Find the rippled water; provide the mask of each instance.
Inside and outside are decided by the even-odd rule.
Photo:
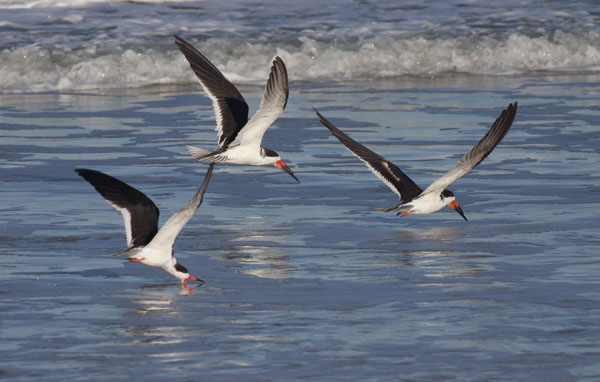
[[[463,1],[294,2],[197,1],[5,0],[0,6],[0,379],[19,381],[189,380],[214,381],[600,381],[600,272],[598,231],[600,140],[600,37],[598,4],[588,0],[531,2]],[[184,146],[216,147],[212,106],[173,43],[173,33],[190,40],[239,86],[253,110],[258,106],[271,59],[278,54],[285,60],[292,82],[287,111],[267,133],[263,145],[278,152],[300,178],[300,185],[275,167],[217,166],[200,210],[183,231],[174,249],[178,260],[206,283],[184,289],[166,272],[107,256],[126,247],[122,219],[73,169],[88,167],[116,176],[149,195],[162,211],[161,224],[193,196],[208,167],[191,158]],[[400,217],[372,210],[397,204],[397,197],[338,142],[315,118],[313,106],[348,134],[397,164],[423,188],[454,165],[509,103],[520,102],[514,126],[501,144],[478,168],[451,186],[470,222],[447,208],[433,215]]]
[[[121,217],[73,170],[77,167],[95,168],[120,178],[148,194],[161,209],[161,224],[192,197],[207,167],[188,156],[184,144],[216,147],[212,107],[198,86],[170,86],[83,93],[0,94],[0,256],[0,377],[14,381],[183,380],[228,381],[398,381],[596,381],[600,379],[600,313],[598,231],[600,139],[597,73],[545,74],[487,77],[453,75],[434,78],[405,78],[388,81],[293,83],[286,112],[265,137],[264,145],[279,152],[303,183],[298,184],[277,168],[217,165],[203,204],[175,244],[176,257],[206,284],[183,290],[166,272],[105,256],[126,247]],[[502,144],[476,169],[451,187],[470,221],[466,222],[449,208],[431,215],[404,218],[372,210],[396,204],[398,198],[319,124],[311,107],[315,107],[345,132],[402,167],[422,187],[447,170],[481,137],[503,108],[517,99],[519,106],[514,125]],[[255,111],[263,88],[248,85],[239,88]]]

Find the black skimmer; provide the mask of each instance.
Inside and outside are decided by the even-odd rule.
[[[77,173],[90,183],[105,200],[122,214],[127,237],[128,249],[115,255],[125,256],[132,262],[139,262],[145,265],[161,268],[182,281],[183,287],[187,287],[187,280],[196,280],[203,282],[190,274],[187,269],[177,261],[173,254],[173,246],[178,235],[197,210],[201,204],[211,176],[214,164],[210,164],[203,183],[195,195],[188,204],[176,213],[158,230],[159,211],[155,204],[145,194],[117,179],[98,171],[86,169],[75,169]]]
[[[283,112],[287,103],[289,92],[287,70],[280,56],[275,58],[259,109],[249,121],[248,118],[249,107],[241,94],[233,84],[203,55],[190,44],[176,35],[175,41],[180,50],[185,56],[204,90],[212,101],[217,123],[219,149],[212,151],[191,146],[187,147],[192,156],[203,162],[222,162],[245,165],[268,165],[272,164],[286,172],[300,183],[298,179],[275,151],[261,147],[261,142],[266,131],[271,125]]]
[[[506,108],[496,120],[484,137],[461,159],[455,167],[436,180],[424,190],[423,190],[397,166],[354,140],[338,129],[315,109],[323,125],[329,129],[336,138],[351,152],[367,165],[369,169],[400,197],[401,203],[394,207],[376,209],[387,212],[395,210],[404,216],[411,214],[429,214],[435,212],[448,205],[467,220],[453,193],[445,188],[470,171],[488,156],[504,137],[512,125],[517,109],[517,101]]]

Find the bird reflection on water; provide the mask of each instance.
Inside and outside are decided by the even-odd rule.
[[[231,267],[239,269],[240,272],[262,278],[279,279],[290,278],[294,269],[287,260],[289,255],[286,250],[286,246],[291,246],[297,243],[290,233],[290,228],[280,223],[270,223],[268,219],[263,216],[246,216],[233,224],[229,224],[221,233],[226,236],[232,244],[223,246],[218,257],[223,260],[236,262]]]
[[[131,301],[132,310],[139,315],[145,315],[150,312],[155,311],[162,311],[167,314],[178,314],[176,307],[173,303],[179,296],[186,296],[194,294],[196,288],[202,284],[186,287],[182,287],[181,283],[175,282],[170,283],[152,284],[141,285],[139,288],[138,296]]]
[[[227,260],[234,260],[239,264],[234,267],[241,268],[240,272],[263,278],[280,279],[289,278],[293,268],[286,262],[287,256],[281,247],[257,246],[249,245],[237,246],[233,251],[228,251],[222,254],[221,258]]]
[[[462,248],[456,248],[456,243],[466,235],[466,227],[438,227],[423,231],[414,231],[406,230],[398,231],[394,239],[398,243],[404,243],[406,247],[412,249],[399,252],[395,251],[380,255],[382,261],[399,266],[408,266],[423,269],[423,276],[442,279],[462,275],[474,275],[485,271],[481,264],[469,261],[475,258],[479,259],[487,257],[485,253],[477,252],[470,253]]]

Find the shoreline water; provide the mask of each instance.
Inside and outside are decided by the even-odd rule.
[[[64,1],[30,1],[0,2],[5,18],[0,24],[0,92],[42,91],[132,87],[160,84],[182,84],[195,82],[189,68],[173,41],[173,34],[179,35],[192,43],[236,83],[263,84],[272,59],[277,55],[282,57],[290,69],[291,81],[368,80],[412,75],[429,76],[462,74],[517,75],[537,72],[600,71],[600,33],[597,14],[587,1],[553,2],[541,6],[510,0],[501,7],[489,0],[483,0],[466,4],[461,0],[401,3],[384,1],[368,4],[347,0],[323,6],[314,0],[277,6],[269,1],[250,5],[243,1],[224,2],[206,1],[163,2],[118,2],[83,0],[70,7]]]
[[[7,12],[11,19],[0,23],[0,60],[18,58],[17,50],[45,52],[60,60],[0,67],[0,79],[25,74],[22,93],[1,85],[0,99],[0,378],[18,381],[91,381],[141,378],[150,381],[202,379],[212,381],[326,381],[461,380],[594,382],[600,380],[599,303],[600,264],[597,259],[598,231],[600,74],[592,63],[589,71],[537,70],[484,75],[443,69],[430,75],[383,75],[378,70],[403,66],[396,53],[381,67],[390,42],[420,35],[427,41],[447,42],[447,49],[428,51],[424,70],[459,40],[483,36],[500,41],[512,35],[544,40],[559,30],[569,36],[589,35],[578,47],[597,50],[595,15],[589,2],[546,2],[544,7],[480,1],[354,3],[349,1],[316,7],[311,1],[278,8],[243,2],[101,2],[81,0],[78,7],[59,8],[56,0],[20,2],[32,8]],[[175,256],[206,283],[183,290],[166,272],[108,256],[126,246],[122,217],[73,171],[79,167],[101,170],[143,190],[161,209],[161,224],[191,198],[201,183],[207,166],[189,156],[185,144],[216,148],[215,119],[212,105],[171,41],[173,32],[189,38],[229,73],[254,112],[260,103],[271,57],[279,46],[303,47],[292,35],[314,33],[306,45],[332,43],[318,48],[327,58],[342,52],[373,52],[373,67],[358,61],[334,62],[313,66],[289,48],[290,97],[285,111],[264,137],[264,146],[278,152],[302,182],[298,184],[275,167],[217,166],[201,207],[185,228],[174,246]],[[318,122],[313,107],[355,139],[394,162],[422,187],[449,169],[484,134],[502,109],[515,100],[520,104],[512,130],[488,158],[451,187],[470,222],[466,222],[448,208],[431,215],[402,217],[372,210],[397,203],[398,198]],[[110,74],[105,83],[87,76],[100,68]],[[72,89],[57,90],[61,77],[72,82]],[[501,50],[492,50],[490,57],[477,57],[490,65]],[[79,67],[81,77],[62,74]],[[174,79],[151,86],[167,75]],[[155,56],[136,55],[155,49]]]
[[[331,41],[306,40],[298,47],[275,44],[252,44],[230,39],[191,41],[212,60],[234,83],[263,84],[268,74],[269,63],[277,55],[281,56],[290,69],[290,81],[303,82],[393,79],[405,76],[429,77],[452,75],[495,75],[499,76],[524,75],[532,73],[565,74],[586,72],[597,73],[600,68],[600,44],[594,34],[578,36],[561,33],[558,37],[532,38],[524,35],[514,34],[505,39],[498,40],[489,38],[465,40],[461,38],[428,40],[420,37],[396,40],[375,38],[331,45]],[[4,64],[0,72],[3,84],[0,92],[57,91],[74,91],[193,83],[195,80],[185,60],[170,42],[173,38],[166,35],[161,47],[127,48],[116,46],[100,52],[75,49],[42,48],[37,44],[0,50],[0,59]],[[231,52],[224,55],[223,50]]]
[[[265,146],[279,151],[303,183],[297,185],[276,169],[218,165],[199,212],[185,228],[175,246],[176,256],[206,282],[187,295],[162,272],[104,256],[125,246],[122,218],[75,175],[74,167],[95,168],[118,177],[145,191],[162,210],[161,223],[196,191],[206,167],[187,155],[184,145],[215,146],[214,117],[209,100],[197,86],[167,86],[95,92],[0,94],[2,124],[2,224],[5,228],[0,240],[3,264],[0,268],[3,311],[0,370],[14,380],[94,380],[151,373],[148,380],[186,380],[192,372],[208,379],[293,380],[309,374],[314,381],[344,380],[339,371],[353,378],[387,380],[401,373],[412,379],[434,379],[441,374],[453,379],[539,380],[551,374],[562,380],[592,381],[597,378],[597,294],[589,289],[599,281],[595,256],[596,164],[598,75],[525,76],[455,76],[364,82],[293,83],[287,110],[265,137]],[[488,159],[452,187],[470,221],[464,222],[450,210],[426,216],[400,218],[372,210],[396,202],[396,197],[319,124],[311,107],[316,107],[343,130],[402,167],[418,184],[426,184],[451,166],[484,133],[502,108],[517,99],[520,107],[514,127]],[[254,111],[262,95],[262,86],[239,86]]]

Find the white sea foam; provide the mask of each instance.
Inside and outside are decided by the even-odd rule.
[[[0,9],[22,9],[45,8],[78,8],[85,7],[96,4],[110,3],[110,0],[0,0]],[[136,0],[137,3],[156,3],[160,4],[165,3],[183,3],[187,1],[194,1],[192,0]]]
[[[286,61],[291,81],[342,80],[386,78],[408,75],[432,76],[448,73],[502,75],[536,71],[600,71],[600,40],[598,35],[590,32],[577,34],[556,32],[550,36],[534,37],[514,33],[504,38],[484,37],[459,37],[443,39],[422,37],[343,39],[316,39],[304,37],[278,43],[253,43],[231,38],[214,38],[192,42],[201,51],[234,82],[256,83],[263,84],[268,75],[271,61],[277,54]],[[125,47],[73,49],[68,48],[50,49],[34,44],[0,51],[0,91],[7,92],[132,87],[160,84],[188,83],[195,80],[185,60],[174,46],[168,50],[165,45],[145,47]]]

